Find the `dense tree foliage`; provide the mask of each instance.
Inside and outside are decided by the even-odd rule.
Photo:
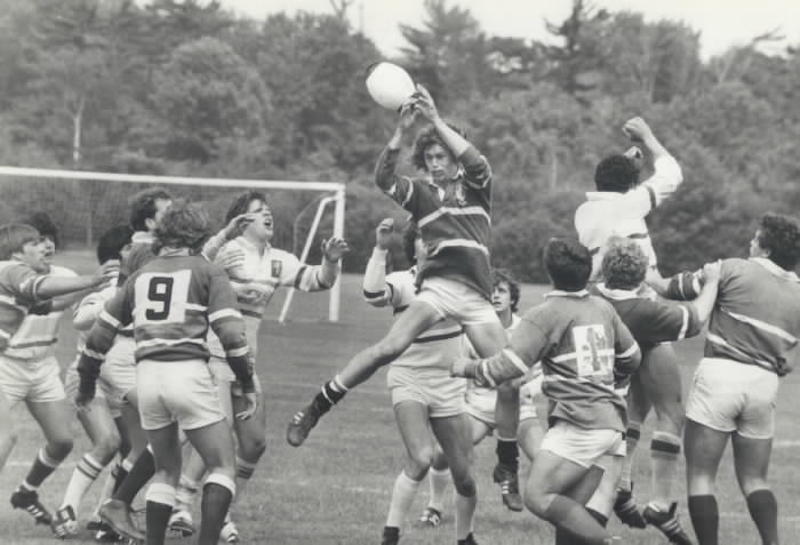
[[[495,261],[529,280],[544,281],[539,249],[550,236],[572,234],[572,213],[591,187],[594,164],[627,144],[619,128],[628,117],[642,115],[683,166],[686,182],[676,195],[649,219],[664,271],[696,266],[708,258],[744,254],[754,219],[767,210],[791,212],[800,205],[800,109],[800,51],[795,47],[773,56],[759,52],[759,43],[773,39],[768,34],[705,62],[700,56],[700,33],[676,21],[647,22],[639,13],[613,12],[576,0],[566,20],[548,23],[551,39],[541,42],[487,34],[470,12],[452,0],[426,0],[427,17],[419,27],[398,23],[407,44],[394,60],[431,89],[447,118],[466,128],[470,138],[491,161],[496,175],[493,249]],[[367,96],[362,79],[368,64],[385,58],[371,41],[349,26],[345,1],[329,14],[277,14],[260,21],[235,16],[213,1],[51,0],[0,0],[0,163],[10,165],[245,178],[346,181],[348,185],[347,233],[354,249],[346,268],[361,271],[372,244],[373,226],[387,214],[402,221],[406,215],[372,186],[372,165],[396,122],[393,114],[376,106]],[[1,180],[0,220],[6,221],[33,207],[47,208],[61,225],[68,241],[82,243],[125,215],[126,188],[100,184]],[[313,214],[313,197],[277,192],[271,199],[279,222],[278,244],[296,247]],[[204,200],[219,217],[231,191],[198,190],[192,197]]]

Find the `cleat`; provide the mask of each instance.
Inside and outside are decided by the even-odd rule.
[[[304,409],[296,413],[293,417],[287,428],[287,440],[289,444],[295,447],[301,446],[308,436],[311,430],[316,424],[321,416],[313,403],[311,403]]]
[[[223,526],[220,535],[220,539],[226,543],[237,543],[240,541],[240,537],[239,532],[235,524],[232,520],[227,520]]]
[[[523,512],[524,506],[519,492],[517,472],[502,464],[498,463],[495,467],[493,473],[493,479],[495,483],[499,484],[501,491],[501,495],[503,503],[508,509],[515,512]]]
[[[181,537],[183,538],[192,536],[196,532],[191,515],[188,511],[180,509],[182,510],[174,510],[168,522],[168,531],[177,537]]]
[[[383,531],[381,545],[398,545],[399,541],[399,527],[384,526]]]
[[[644,529],[647,523],[635,502],[632,496],[632,490],[618,489],[616,499],[614,505],[614,511],[616,515],[622,523],[632,528]]]
[[[56,511],[55,519],[52,523],[51,527],[54,533],[58,538],[63,539],[76,536],[78,532],[78,526],[76,517],[72,506],[68,505]]]
[[[432,507],[426,507],[422,514],[418,520],[418,525],[421,526],[435,528],[439,526],[441,522],[442,517],[442,513],[438,510]]]
[[[130,540],[144,542],[145,536],[135,525],[132,519],[132,512],[129,506],[119,500],[109,499],[100,507],[99,512],[100,517],[113,531]]]
[[[644,519],[650,524],[656,527],[668,538],[669,542],[678,545],[693,545],[692,541],[682,527],[676,514],[677,503],[672,503],[668,511],[662,511],[656,508],[651,504],[647,505],[643,512]]]
[[[86,525],[86,530],[90,532],[96,532],[103,527],[103,522],[98,518],[94,518],[96,519],[89,520]],[[95,514],[94,517],[100,517]]]
[[[465,539],[461,540],[457,540],[457,545],[478,545],[478,543],[475,539],[473,533],[469,533],[467,537]]]
[[[37,492],[19,487],[11,496],[10,501],[13,507],[18,509],[22,509],[29,513],[34,519],[37,524],[51,525],[53,520],[51,515],[48,511],[39,501]]]
[[[117,533],[107,524],[102,522],[98,522],[94,540],[99,543],[119,543],[125,541],[129,542],[133,540],[123,537]]]

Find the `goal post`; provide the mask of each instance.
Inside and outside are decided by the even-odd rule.
[[[308,256],[312,242],[316,236],[323,215],[328,205],[333,204],[333,236],[344,238],[346,187],[344,183],[336,182],[240,179],[181,176],[149,175],[70,170],[0,166],[0,180],[22,178],[52,180],[93,181],[103,183],[141,184],[171,186],[171,185],[216,188],[229,188],[315,192],[322,193],[313,221],[306,239],[300,261],[304,263]],[[333,322],[337,322],[340,316],[341,288],[341,279],[336,282],[329,292],[328,319]],[[287,295],[279,316],[279,321],[284,323],[292,301],[294,288]],[[4,193],[10,189],[3,188]]]

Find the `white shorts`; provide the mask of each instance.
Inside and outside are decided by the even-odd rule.
[[[625,456],[623,433],[613,429],[585,429],[560,419],[546,433],[540,448],[548,451],[583,467],[589,468],[595,465],[604,467],[603,460],[605,456]]]
[[[143,360],[136,365],[137,383],[137,392],[139,400],[139,412],[143,430],[154,430],[163,428],[177,422],[181,429],[192,430],[216,423],[225,418],[221,405],[216,385],[206,362],[199,359],[178,361],[163,361]]]
[[[466,404],[466,412],[474,418],[484,423],[492,429],[496,428],[495,410],[497,399],[497,390],[492,388],[487,388],[476,385],[473,381],[470,381],[467,386],[465,398]]]
[[[387,385],[390,390],[393,406],[406,402],[414,402],[427,406],[430,418],[443,418],[453,416],[464,413],[464,394],[466,387],[466,380],[450,376],[449,370],[430,368],[417,368],[391,365],[387,375]]]
[[[499,319],[490,301],[481,296],[475,289],[460,282],[442,277],[431,277],[423,280],[421,291],[416,295],[417,300],[423,301],[433,307],[442,318],[451,318],[463,325],[476,325],[495,322],[499,323]]]
[[[37,361],[28,361],[0,356],[0,387],[12,406],[21,401],[40,402],[54,402],[64,400],[66,396],[60,377],[60,365],[54,356],[49,356]]]
[[[775,425],[775,410],[779,381],[779,377],[774,373],[760,367],[741,363],[721,358],[703,358],[695,373],[688,397],[686,416],[691,420],[715,430],[723,432],[735,432],[744,437],[755,439],[768,439],[773,437]]]
[[[118,335],[113,345],[106,355],[105,361],[100,369],[100,379],[107,384],[106,396],[110,406],[121,407],[125,402],[125,396],[131,391],[135,390],[137,385],[137,377],[135,357],[135,341],[130,337]]]
[[[538,376],[522,385],[519,391],[519,400],[520,404],[519,415],[519,420],[521,421],[538,417],[536,402],[537,398],[542,395],[543,374],[540,373]]]

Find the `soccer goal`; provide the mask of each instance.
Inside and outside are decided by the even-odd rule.
[[[327,230],[326,236],[344,237],[345,183],[329,182],[236,179],[130,174],[0,166],[0,222],[13,221],[32,211],[39,210],[47,212],[61,229],[61,238],[71,247],[76,246],[93,250],[96,238],[111,226],[127,222],[129,217],[128,202],[130,197],[143,189],[154,186],[163,186],[177,197],[204,203],[217,227],[221,227],[227,207],[238,192],[247,189],[263,190],[267,195],[275,220],[273,246],[297,253],[300,240],[304,243],[298,259],[304,263],[320,246],[314,243],[319,233]],[[338,322],[340,313],[341,281],[329,291],[327,314],[329,321]],[[281,323],[287,319],[294,298],[293,287],[286,295],[277,318]],[[318,293],[314,299],[325,297]]]

